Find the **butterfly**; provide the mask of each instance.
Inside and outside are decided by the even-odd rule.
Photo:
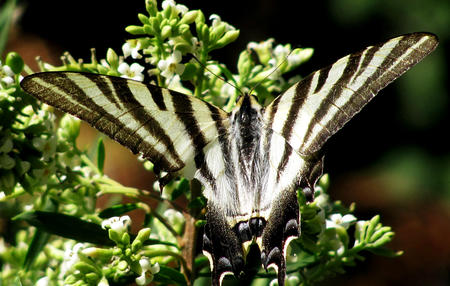
[[[238,276],[243,272],[249,247],[253,242],[259,246],[262,265],[266,270],[271,266],[277,271],[278,285],[284,285],[286,273],[286,252],[290,241],[299,237],[301,233],[300,216],[296,189],[303,188],[312,200],[315,185],[322,172],[323,160],[322,147],[326,141],[367,104],[381,89],[400,76],[434,50],[438,43],[437,37],[429,33],[413,33],[394,38],[346,56],[329,66],[312,73],[275,98],[268,106],[261,106],[254,95],[244,94],[239,98],[234,109],[229,113],[200,99],[153,85],[117,77],[79,72],[43,72],[28,76],[20,83],[23,89],[41,101],[80,118],[126,147],[154,163],[160,170],[180,174],[186,178],[199,180],[203,186],[203,194],[207,199],[207,221],[203,236],[203,252],[210,260],[213,285],[221,285],[225,275],[232,274]]]

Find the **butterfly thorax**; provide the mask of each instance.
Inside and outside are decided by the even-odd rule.
[[[237,214],[243,218],[258,217],[260,210],[260,195],[264,187],[267,176],[267,166],[265,158],[265,153],[262,147],[263,133],[263,109],[254,96],[244,94],[239,100],[230,117],[230,146],[235,177],[237,184],[237,197],[239,205],[237,207]]]

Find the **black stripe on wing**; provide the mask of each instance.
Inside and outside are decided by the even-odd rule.
[[[96,128],[136,153],[140,152],[144,157],[152,161],[162,170],[172,172],[182,169],[186,164],[189,158],[179,152],[173,141],[184,142],[192,139],[197,168],[204,160],[201,149],[215,138],[205,138],[192,108],[192,104],[209,106],[210,116],[199,116],[203,119],[210,117],[209,121],[224,120],[224,112],[200,100],[177,92],[166,90],[156,86],[144,84],[122,78],[85,73],[61,72],[46,72],[32,75],[25,78],[21,83],[24,90],[44,102],[86,121]],[[169,122],[154,117],[167,112],[173,113]],[[175,124],[178,119],[182,124]],[[173,107],[166,106],[172,102]],[[186,136],[185,140],[178,136]],[[152,106],[142,106],[148,103]]]

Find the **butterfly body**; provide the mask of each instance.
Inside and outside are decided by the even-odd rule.
[[[415,33],[397,37],[346,56],[329,66],[312,73],[280,95],[269,106],[261,106],[253,95],[242,95],[232,112],[228,113],[200,99],[156,86],[116,77],[72,72],[49,72],[34,74],[25,78],[21,83],[24,90],[46,103],[80,118],[118,142],[153,162],[159,169],[171,173],[178,173],[190,179],[195,178],[202,182],[204,195],[207,199],[207,221],[203,237],[203,251],[210,259],[213,285],[221,285],[225,274],[240,275],[244,268],[249,245],[256,241],[261,251],[261,262],[264,268],[273,267],[278,272],[278,284],[283,286],[286,272],[286,249],[290,241],[300,236],[300,215],[296,192],[299,187],[312,199],[315,184],[322,172],[323,157],[322,150],[323,144],[370,101],[376,93],[405,72],[434,50],[438,43],[436,36],[428,33]]]

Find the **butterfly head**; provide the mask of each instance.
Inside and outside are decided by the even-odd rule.
[[[242,125],[248,125],[252,123],[256,123],[261,114],[262,106],[258,102],[257,98],[253,95],[245,93],[239,97],[237,103],[232,112],[232,118],[237,121]]]

